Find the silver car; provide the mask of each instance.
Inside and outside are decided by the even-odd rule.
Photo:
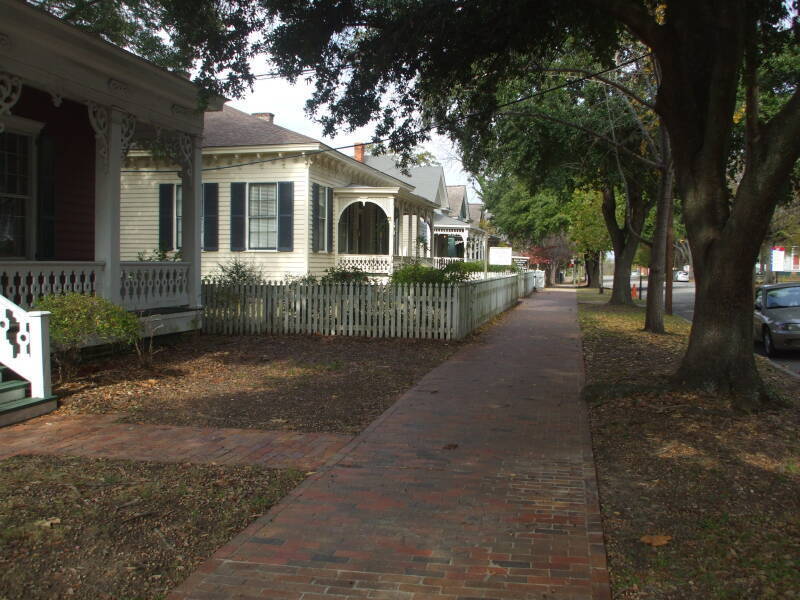
[[[754,338],[763,342],[766,354],[773,357],[779,350],[800,350],[800,283],[783,283],[763,286],[757,289],[755,297],[754,328]]]

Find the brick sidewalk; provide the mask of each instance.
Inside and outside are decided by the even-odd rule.
[[[380,600],[607,599],[610,595],[586,411],[580,398],[583,370],[574,291],[557,289],[527,299],[481,340],[433,370],[343,451],[273,509],[221,549],[170,596],[171,600],[249,599],[324,600],[355,598]]]
[[[314,469],[324,464],[351,440],[348,436],[333,434],[191,427],[115,423],[116,415],[85,415],[81,416],[47,416],[0,430],[0,460],[16,454],[48,454],[171,462],[234,464],[251,464],[277,468],[294,467],[301,469]]]

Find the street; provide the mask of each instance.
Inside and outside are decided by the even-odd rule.
[[[686,319],[691,321],[693,317],[694,299],[694,282],[673,282],[673,313]],[[776,364],[800,376],[800,352],[785,352],[779,357],[771,360]],[[755,352],[765,357],[762,343],[755,343]],[[613,277],[607,276],[604,279],[604,284],[611,288],[613,281]],[[643,276],[642,283],[644,288],[642,297],[646,299],[647,281]],[[635,283],[639,288],[639,281],[632,280],[632,284]]]

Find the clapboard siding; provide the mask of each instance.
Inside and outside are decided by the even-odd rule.
[[[202,252],[202,272],[204,276],[215,274],[218,264],[226,264],[235,257],[251,262],[259,268],[266,279],[283,279],[286,275],[299,276],[310,272],[319,275],[335,264],[338,229],[335,222],[333,229],[333,252],[313,252],[310,227],[311,211],[311,183],[334,188],[355,184],[360,185],[375,184],[374,179],[369,181],[358,175],[335,173],[332,169],[315,164],[307,165],[305,160],[299,158],[281,159],[276,154],[262,153],[258,156],[246,154],[233,157],[216,155],[206,152],[204,156],[204,168],[243,163],[258,160],[270,160],[264,163],[217,170],[204,170],[203,183],[219,183],[219,250]],[[259,250],[230,251],[230,184],[235,182],[256,183],[267,183],[289,181],[294,183],[293,252],[283,252]],[[162,164],[156,165],[147,158],[129,159],[122,177],[121,226],[121,254],[123,260],[136,260],[139,252],[149,253],[158,246],[158,186],[162,183],[180,184],[175,167]],[[156,173],[148,172],[156,169],[165,171]]]

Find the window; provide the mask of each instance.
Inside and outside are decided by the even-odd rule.
[[[317,204],[315,208],[316,220],[314,224],[315,230],[314,232],[317,243],[316,247],[318,251],[325,252],[328,248],[328,229],[327,225],[328,211],[328,205],[329,187],[319,186],[319,192],[316,200]]]
[[[259,249],[276,250],[278,241],[277,189],[277,184],[273,183],[249,184],[248,213],[248,248],[253,249]]]
[[[33,142],[31,136],[8,132],[0,134],[0,257],[24,257],[26,253],[26,211],[32,200],[33,189],[32,176],[32,152]]]
[[[175,241],[175,250],[181,249],[182,245],[182,185],[179,184],[175,186],[175,193],[174,204],[175,216],[174,221],[175,233],[174,237]]]

